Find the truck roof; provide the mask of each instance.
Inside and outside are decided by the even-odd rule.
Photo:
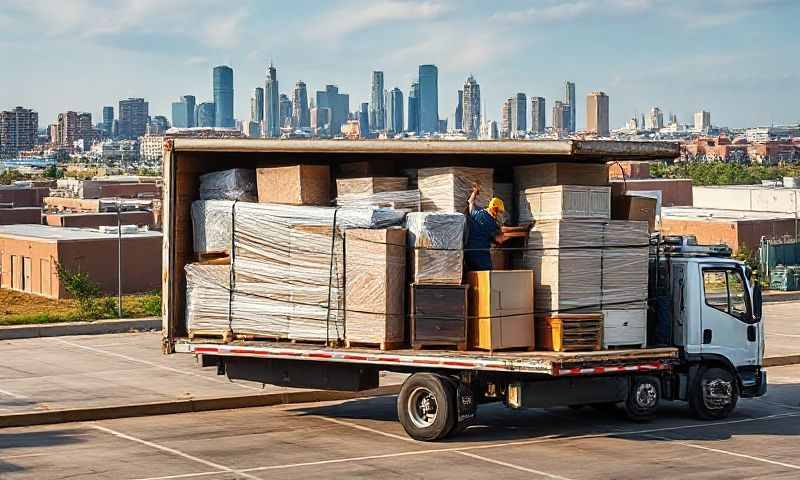
[[[218,139],[174,138],[166,137],[167,147],[175,151],[248,153],[249,152],[273,153],[318,154],[383,155],[418,156],[425,155],[527,156],[549,157],[551,161],[569,161],[604,162],[612,160],[653,160],[678,157],[680,153],[678,142],[656,141],[576,140],[570,139],[507,141],[456,141],[434,140],[310,140],[244,139]]]

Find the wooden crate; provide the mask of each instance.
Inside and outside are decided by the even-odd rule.
[[[297,205],[315,205],[326,206],[330,205],[330,169],[328,165],[292,165],[294,166],[257,168],[257,177],[258,199],[259,203],[279,203]]]
[[[514,348],[532,349],[534,345],[533,307],[534,289],[534,272],[530,270],[513,270],[509,271],[474,271],[469,273],[470,295],[470,316],[469,327],[470,345],[475,348],[490,351]]]
[[[529,223],[533,221],[550,220],[608,220],[610,216],[611,188],[602,186],[562,185],[557,186],[537,187],[520,190],[518,198],[519,223]]]
[[[458,350],[466,350],[467,336],[468,296],[468,285],[420,285],[412,284],[410,288],[411,320],[411,348],[418,349],[431,346],[451,346]]]
[[[537,349],[541,350],[561,352],[572,351],[594,351],[602,349],[603,320],[603,313],[593,313],[591,314],[560,314],[541,317],[535,319],[535,334]]]
[[[363,178],[336,179],[337,192],[337,196],[356,195],[367,195],[377,193],[385,192],[404,191],[408,189],[408,177],[361,177]]]
[[[514,177],[519,191],[533,187],[562,185],[569,184],[573,185],[608,186],[608,166],[604,164],[576,163],[563,162],[556,162],[531,165],[527,165],[514,167]]]

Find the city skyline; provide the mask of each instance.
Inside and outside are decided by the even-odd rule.
[[[186,92],[196,96],[198,103],[211,101],[210,69],[223,63],[234,68],[235,118],[248,120],[250,90],[263,83],[265,64],[273,57],[287,87],[302,78],[313,92],[333,83],[353,98],[351,109],[369,99],[371,70],[384,71],[386,85],[409,86],[420,64],[436,64],[439,69],[439,116],[453,125],[457,91],[470,73],[480,79],[488,119],[497,119],[502,101],[518,92],[553,100],[562,99],[564,80],[575,81],[578,106],[589,92],[601,89],[613,99],[611,128],[620,128],[631,117],[657,105],[689,124],[696,109],[714,111],[714,123],[734,127],[798,122],[800,106],[800,67],[784,58],[798,46],[789,22],[800,6],[791,2],[731,0],[705,1],[689,19],[676,16],[657,0],[577,2],[542,2],[534,7],[515,1],[480,11],[448,1],[346,2],[356,14],[342,25],[333,14],[343,6],[306,1],[294,6],[281,6],[277,18],[262,21],[264,5],[250,1],[230,11],[210,3],[208,9],[175,7],[184,17],[145,5],[135,12],[126,3],[115,8],[94,6],[95,18],[112,22],[100,29],[79,8],[63,20],[37,2],[7,2],[0,10],[0,44],[15,48],[0,97],[0,108],[9,109],[19,105],[39,111],[42,124],[65,110],[86,111],[101,119],[103,105],[115,105],[119,98],[144,97],[150,104],[150,112],[169,116],[171,103]],[[410,28],[428,33],[416,43],[390,49],[378,39],[386,33]],[[557,48],[537,50],[537,62],[520,62],[502,42],[513,38],[519,50],[545,40]],[[754,36],[781,47],[769,55],[753,47]],[[265,29],[259,22],[269,23],[269,45],[251,49]],[[62,74],[58,90],[47,87],[55,69]],[[577,107],[577,128],[585,127],[585,112]],[[463,39],[463,48],[452,52],[450,39]],[[216,14],[217,28],[204,28]],[[299,35],[281,35],[290,28],[299,29]],[[302,23],[290,19],[300,10]],[[585,54],[588,40],[594,49]]]

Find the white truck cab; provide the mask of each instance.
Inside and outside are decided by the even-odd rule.
[[[681,349],[682,362],[686,367],[680,379],[679,398],[688,400],[695,413],[702,417],[721,418],[734,408],[738,397],[762,396],[766,388],[766,374],[762,369],[764,349],[763,324],[761,320],[761,287],[751,283],[746,266],[743,262],[732,259],[709,256],[676,255],[669,258],[672,301],[672,344]]]

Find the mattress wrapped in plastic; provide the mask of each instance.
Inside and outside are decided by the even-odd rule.
[[[232,254],[234,305],[231,327],[235,333],[305,340],[344,340],[344,302],[343,231],[353,228],[384,228],[400,224],[406,213],[392,209],[369,207],[340,208],[286,205],[221,201],[197,201],[193,206],[193,212],[203,213],[194,218],[196,227],[207,238],[227,237],[230,244],[231,230],[225,232],[221,222],[211,226],[206,221],[228,215],[228,225],[232,225],[234,250]]]
[[[337,197],[335,201],[336,205],[342,207],[363,207],[372,206],[389,208],[410,211],[421,211],[421,198],[419,190],[403,190],[401,191],[390,191],[373,193],[349,194]]]
[[[186,319],[188,332],[197,334],[222,332],[229,329],[230,265],[210,265],[193,263],[185,265],[186,283]]]
[[[638,308],[647,300],[649,241],[647,222],[623,221],[602,222],[571,220],[536,221],[530,232],[527,248],[522,257],[521,268],[535,270],[535,308],[537,313],[596,311],[610,307],[617,309]]]
[[[421,193],[423,211],[441,212],[452,213],[465,211],[468,206],[467,202],[475,183],[481,188],[477,200],[477,205],[482,207],[486,206],[493,195],[493,169],[489,168],[455,167],[442,167],[440,168],[424,168],[418,170],[418,188]]]
[[[411,255],[410,266],[415,284],[461,284],[463,275],[463,252],[466,217],[460,213],[414,212],[406,215],[406,222],[408,245]]]
[[[193,228],[193,244],[194,252],[198,254],[213,253],[230,253],[232,239],[231,235],[233,214],[232,210],[233,202],[217,201],[204,201],[200,200],[192,202],[191,213]]]
[[[200,185],[199,192],[201,200],[235,200],[253,202],[257,201],[256,173],[254,169],[235,168],[221,171],[208,173],[200,176]]]

